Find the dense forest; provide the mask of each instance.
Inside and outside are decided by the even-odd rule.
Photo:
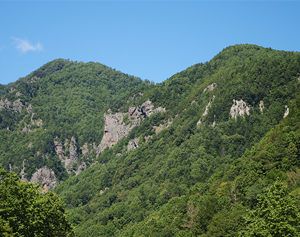
[[[300,122],[300,53],[280,51],[253,45],[234,45],[226,48],[208,62],[196,64],[157,85],[120,72],[98,63],[79,63],[61,59],[55,60],[16,82],[0,88],[1,101],[0,108],[0,161],[3,166],[29,179],[39,168],[47,167],[54,172],[59,184],[53,190],[63,201],[77,236],[300,236],[299,225],[300,191],[299,187],[300,169],[299,151],[300,147]],[[108,119],[121,117],[122,128],[129,127],[128,134],[101,151],[96,148],[108,135]],[[76,149],[76,161],[70,168],[63,165]],[[62,144],[64,156],[59,154],[56,144]],[[86,166],[86,170],[78,170],[83,161]],[[145,103],[150,108],[146,114]],[[14,102],[9,105],[6,101]]]

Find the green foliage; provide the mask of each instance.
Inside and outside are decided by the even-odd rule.
[[[11,109],[0,109],[0,163],[8,170],[9,164],[13,167],[15,172],[20,173],[23,161],[25,161],[26,176],[28,180],[36,170],[44,166],[52,169],[60,181],[64,180],[69,176],[55,152],[54,138],[62,144],[74,137],[77,142],[79,161],[83,161],[88,165],[92,163],[96,156],[91,152],[87,157],[83,155],[80,148],[85,144],[92,146],[93,143],[99,144],[103,135],[104,123],[103,115],[109,109],[116,111],[119,107],[119,102],[130,96],[137,95],[144,90],[153,86],[144,82],[140,79],[120,72],[98,63],[79,63],[61,59],[57,59],[46,64],[29,75],[8,86],[3,86],[5,91],[2,100],[8,99],[11,103],[19,99],[23,106],[22,112],[17,113]],[[32,111],[25,109],[32,105]],[[35,121],[42,121],[41,126]]]
[[[74,177],[70,178],[55,189],[66,203],[78,236],[91,236],[104,235],[129,236],[236,236],[245,225],[243,217],[247,208],[253,208],[258,204],[257,196],[262,193],[263,188],[273,183],[278,178],[285,181],[289,177],[297,183],[297,173],[285,173],[298,166],[298,128],[291,124],[288,129],[284,124],[294,117],[295,112],[291,109],[290,115],[279,126],[274,127],[283,117],[285,106],[294,107],[289,102],[296,97],[299,90],[296,78],[300,75],[300,69],[297,63],[297,54],[271,50],[249,45],[243,46],[238,45],[226,49],[209,62],[193,66],[158,85],[145,91],[143,97],[129,103],[123,102],[122,107],[137,106],[149,99],[157,106],[165,107],[167,112],[155,114],[133,129],[128,136],[109,149],[105,150],[98,158],[98,164]],[[229,114],[233,99],[242,99],[251,105],[250,115],[231,120]],[[126,153],[129,140],[140,137],[139,148]],[[153,126],[166,125],[170,119],[173,122],[171,126],[156,134]],[[204,88],[214,82],[218,85],[213,91],[203,92]],[[215,94],[207,116],[202,116],[206,106]],[[261,99],[265,102],[265,107],[262,114],[258,106]],[[271,58],[277,58],[267,67],[261,67]],[[284,96],[275,88],[287,92]],[[212,122],[216,120],[216,127],[211,127]],[[202,124],[196,126],[201,117]],[[282,70],[288,73],[278,75]],[[265,91],[257,90],[263,86]],[[292,74],[288,68],[293,68]],[[120,157],[115,155],[122,152]],[[289,63],[282,63],[285,59]]]
[[[263,194],[258,197],[258,205],[255,209],[250,211],[246,217],[246,230],[241,232],[240,236],[300,236],[300,229],[299,225],[300,217],[299,211],[295,203],[294,197],[290,195],[288,191],[288,187],[277,181],[273,185],[266,189]]]
[[[25,111],[19,114],[0,112],[3,125],[0,131],[0,139],[5,142],[1,146],[0,160],[8,169],[8,164],[14,164],[13,169],[20,169],[23,158],[29,161],[25,165],[29,176],[39,167],[46,165],[60,174],[60,181],[67,177],[55,151],[54,139],[62,144],[73,136],[78,146],[79,162],[98,163],[75,176],[71,176],[55,188],[55,192],[65,201],[77,236],[238,236],[239,231],[245,228],[244,216],[247,208],[252,210],[259,205],[263,189],[271,185],[278,179],[289,184],[290,191],[297,190],[300,182],[299,159],[300,140],[299,105],[299,79],[300,74],[299,53],[272,50],[252,45],[235,45],[225,49],[208,62],[194,65],[158,85],[143,83],[138,79],[110,69],[104,65],[92,63],[85,64],[60,60],[51,62],[27,77],[19,81],[16,87],[23,95],[19,97],[24,105],[33,104],[33,110],[29,114]],[[103,115],[110,107],[111,113],[127,112],[129,107],[140,105],[148,99],[156,106],[166,107],[166,112],[158,113],[146,118],[139,126],[132,129],[128,136],[96,157],[95,150],[85,157],[80,148],[85,144],[91,147],[100,143],[104,127]],[[250,114],[232,119],[229,112],[234,100],[242,100],[251,106]],[[36,126],[33,133],[20,133],[24,126],[31,123],[31,119],[42,119],[43,127]],[[127,152],[127,144],[133,138],[140,138],[139,148]],[[283,119],[286,104],[291,110],[287,118]],[[215,82],[217,87],[210,91],[203,89]],[[6,93],[5,98],[16,100],[15,94]],[[207,116],[202,116],[210,100]],[[124,123],[129,125],[130,121],[125,115]],[[260,101],[264,102],[263,111],[259,107]],[[163,131],[156,133],[158,128],[165,127]],[[49,160],[45,159],[42,154],[48,154]],[[65,155],[70,154],[69,150],[65,148]],[[7,131],[6,124],[12,129]]]
[[[20,180],[15,173],[9,173],[5,174],[5,170],[0,165],[0,176],[1,180],[0,185],[0,200],[1,198],[0,207],[0,230],[1,236],[75,236],[72,227],[67,219],[62,201],[58,198],[56,194],[49,192],[46,194],[42,194],[40,190],[33,184],[20,181]]]

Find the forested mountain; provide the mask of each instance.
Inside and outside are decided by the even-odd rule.
[[[123,98],[130,92],[134,93],[135,90],[139,92],[152,86],[138,78],[124,74],[99,63],[79,63],[61,59],[57,59],[46,64],[26,77],[6,86],[2,86],[2,97],[0,103],[0,161],[5,168],[20,173],[24,166],[24,178],[31,179],[32,175],[36,170],[45,166],[53,170],[58,181],[66,179],[71,171],[77,169],[76,165],[84,162],[86,167],[95,161],[95,152],[83,155],[82,151],[84,146],[91,151],[92,144],[99,144],[103,135],[104,122],[103,115],[109,108],[114,111],[118,110],[114,103]],[[61,163],[66,160],[65,164]]]
[[[49,63],[26,77],[1,89],[1,148],[0,161],[7,169],[11,168],[29,179],[39,168],[48,167],[61,183],[53,189],[65,203],[77,236],[270,236],[274,236],[281,231],[286,236],[297,236],[300,232],[298,225],[299,219],[299,157],[300,65],[300,53],[280,51],[252,45],[236,45],[225,48],[210,61],[192,66],[157,85],[146,83],[137,78],[123,74],[100,64],[92,63],[82,64],[59,59]]]

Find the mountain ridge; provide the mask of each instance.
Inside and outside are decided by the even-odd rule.
[[[139,79],[114,71],[103,65],[92,63],[84,64],[58,60],[51,62],[25,78],[29,83],[21,81],[14,95],[6,94],[7,101],[15,101],[17,92],[22,93],[18,97],[25,108],[19,114],[7,109],[1,109],[1,141],[9,141],[1,146],[0,162],[8,169],[13,160],[16,166],[11,168],[19,173],[25,158],[17,157],[17,153],[26,154],[25,171],[33,174],[36,169],[46,166],[53,169],[60,183],[54,190],[65,202],[78,236],[144,236],[148,235],[167,236],[236,236],[244,225],[243,218],[246,214],[246,207],[254,209],[259,194],[263,193],[262,189],[273,184],[276,177],[289,182],[287,177],[296,176],[298,163],[283,161],[285,165],[265,166],[260,174],[247,177],[251,182],[239,181],[235,166],[242,162],[247,170],[250,164],[240,161],[258,147],[264,136],[268,137],[280,121],[292,121],[297,124],[295,104],[299,97],[300,53],[274,50],[253,45],[236,45],[227,47],[208,62],[196,64],[156,85],[143,82]],[[124,137],[97,154],[96,149],[107,129],[104,122],[105,114],[116,117],[124,127],[136,124]],[[148,101],[151,111],[160,108],[159,112],[142,118],[138,108]],[[67,169],[63,165],[64,159],[77,160]],[[250,166],[256,166],[264,158],[263,153]],[[19,133],[24,127],[33,132]],[[298,150],[298,143],[293,139],[294,149]],[[247,179],[242,170],[241,180]],[[298,160],[294,152],[291,159]],[[7,123],[11,129],[7,131]]]

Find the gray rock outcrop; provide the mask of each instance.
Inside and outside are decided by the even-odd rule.
[[[208,110],[211,105],[211,104],[215,98],[215,95],[213,95],[212,99],[211,99],[205,109],[204,114],[203,112],[202,116],[206,116],[208,114]]]
[[[21,112],[23,105],[20,100],[21,99],[18,99],[15,101],[11,103],[11,102],[7,100],[7,98],[3,101],[1,98],[0,103],[0,110],[4,109],[3,108],[8,110],[12,110],[18,113]]]
[[[287,115],[288,117],[289,111],[289,107],[287,105],[285,106],[286,110],[283,117],[284,119]]]
[[[216,83],[212,83],[212,84],[206,87],[203,91],[203,92],[207,91],[211,91],[215,89],[217,85]]]
[[[54,143],[56,154],[60,157],[58,158],[62,161],[60,162],[64,162],[64,151],[63,147],[61,143],[55,140],[54,139]]]
[[[136,138],[134,139],[129,141],[127,149],[127,151],[129,151],[133,149],[135,149],[139,147],[138,145],[140,138]]]
[[[154,106],[150,100],[147,100],[147,101],[143,103],[140,107],[141,111],[144,116],[144,117],[148,117],[158,112],[164,112],[166,111],[165,108],[159,107],[154,110],[153,109]]]
[[[230,110],[230,112],[231,118],[232,118],[236,119],[238,115],[244,117],[246,113],[248,116],[250,113],[250,106],[247,106],[246,102],[245,102],[242,100],[234,100],[233,98],[233,104]]]
[[[97,149],[97,158],[107,147],[111,147],[114,145],[120,140],[128,135],[131,130],[136,126],[140,125],[141,121],[143,121],[146,117],[150,116],[155,113],[162,112],[166,112],[165,108],[159,107],[153,110],[154,106],[149,99],[140,106],[136,107],[130,107],[127,113],[104,114],[104,122],[105,124],[103,137],[100,144]],[[124,118],[127,114],[128,119],[124,122]]]
[[[123,117],[127,114],[125,113],[118,113],[114,114],[104,114],[104,119],[105,125],[103,137],[99,146],[98,147],[97,152],[97,156],[102,152],[108,147],[112,147],[114,145],[121,139],[126,136],[127,136],[130,131],[135,125],[130,126],[132,125],[130,123],[126,125],[123,122]],[[140,123],[139,118],[134,123],[134,124],[138,124]]]
[[[58,140],[59,139],[54,139],[54,144],[56,153],[59,157],[60,161],[64,163],[64,167],[65,167],[68,173],[71,173],[72,168],[73,164],[77,163],[78,160],[77,147],[76,141],[74,137],[72,137],[70,143],[68,139],[66,139],[64,145],[61,144]],[[68,152],[66,156],[65,151],[69,151]]]
[[[22,95],[22,93],[18,91],[18,93],[17,91],[15,95],[18,97]]]
[[[77,167],[77,171],[76,169],[75,174],[77,175],[82,171],[86,170],[87,166],[85,162],[83,162]]]
[[[263,112],[264,106],[264,102],[262,101],[260,101],[259,107],[262,114]]]
[[[213,95],[212,98],[208,103],[206,107],[204,112],[201,117],[202,117],[207,115],[209,110],[209,108],[211,105],[211,104],[215,98],[215,95]],[[198,127],[201,123],[202,124],[201,118],[200,118],[198,122],[197,121],[197,125]],[[214,82],[213,84],[215,84]],[[215,124],[214,125],[215,127]]]
[[[27,113],[29,114],[32,110],[32,105],[30,103],[27,108]]]
[[[43,192],[47,192],[52,189],[57,185],[57,181],[55,175],[55,174],[52,170],[47,168],[48,167],[44,167],[37,170],[32,176],[30,181],[31,183],[35,183],[39,182],[43,190]]]

